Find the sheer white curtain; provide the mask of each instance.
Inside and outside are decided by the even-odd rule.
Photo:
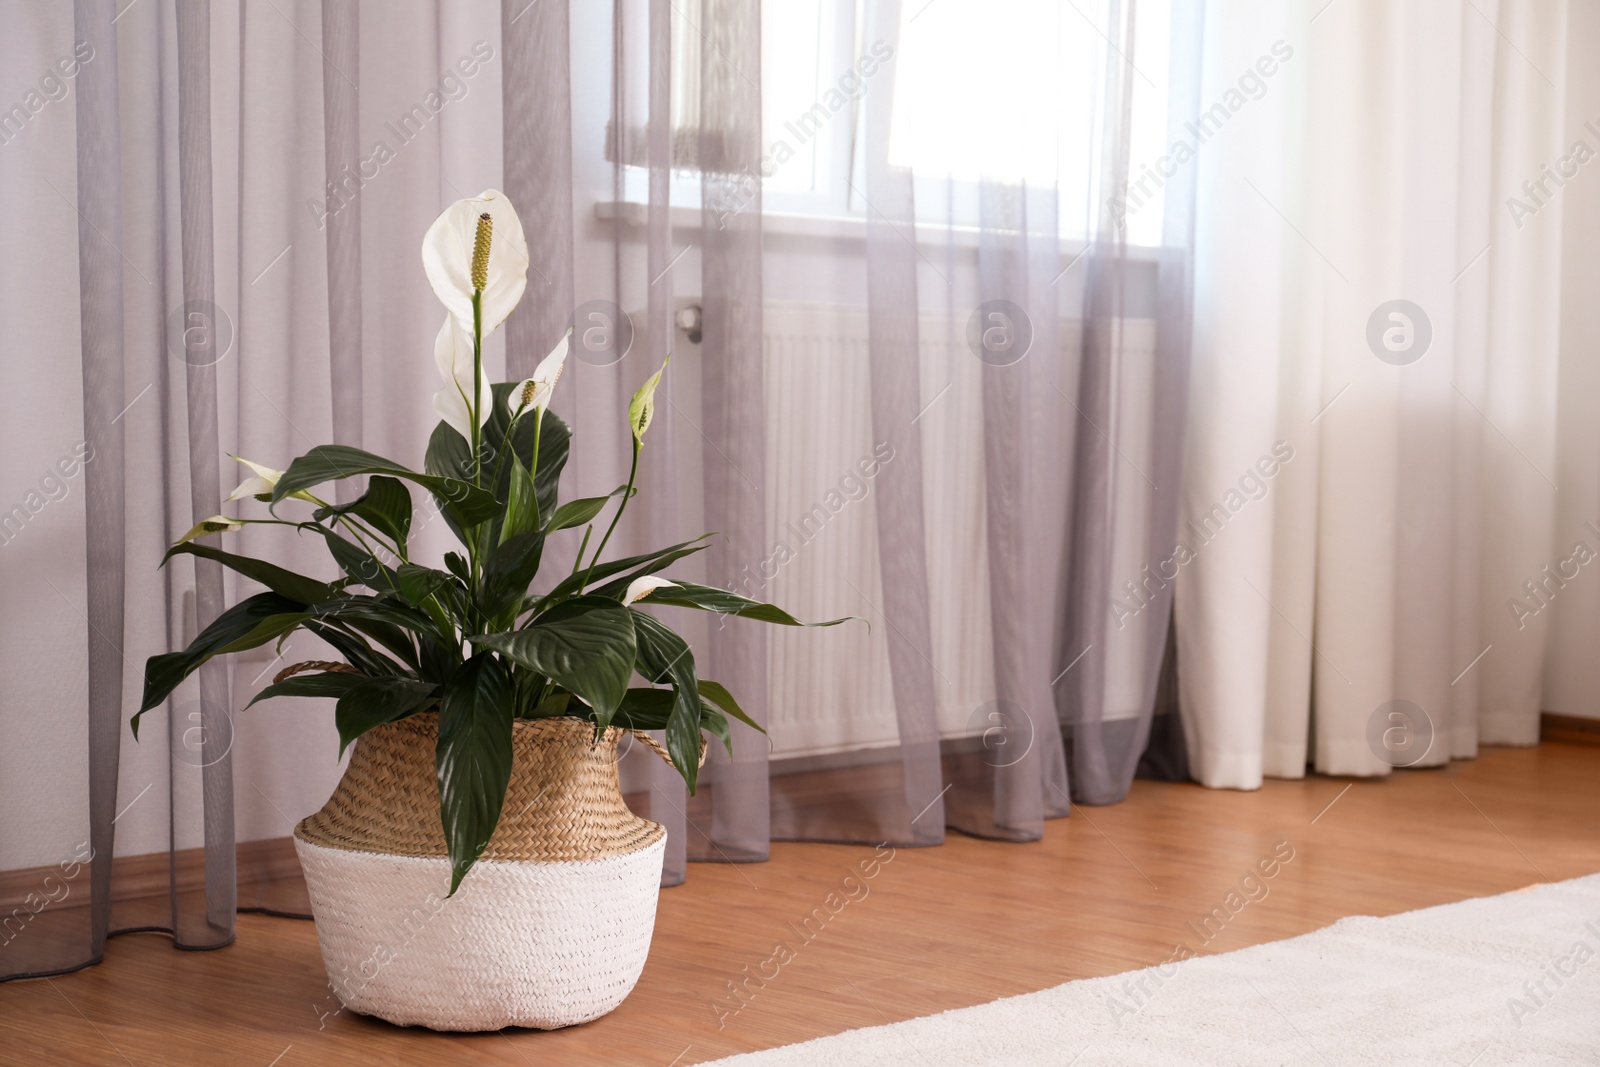
[[[1200,149],[1195,357],[1176,612],[1186,732],[1194,775],[1210,786],[1256,788],[1264,776],[1299,777],[1307,770],[1364,776],[1473,756],[1479,743],[1535,743],[1548,615],[1514,610],[1517,597],[1536,611],[1554,536],[1561,201],[1555,194],[1562,171],[1566,3],[1524,0],[1316,1],[1218,0],[1208,5],[1203,110],[1223,102],[1210,138]]]

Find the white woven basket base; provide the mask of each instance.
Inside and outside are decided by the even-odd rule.
[[[318,937],[333,991],[348,1008],[399,1024],[455,1031],[483,1031],[515,1026],[549,1029],[589,1021],[615,1009],[633,988],[643,968],[652,937],[665,845],[665,837],[627,856],[555,863],[480,860],[452,899],[444,899],[450,880],[449,860],[329,849],[295,838],[311,899]]]

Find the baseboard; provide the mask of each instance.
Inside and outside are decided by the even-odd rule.
[[[111,895],[113,904],[202,890],[205,886],[205,849],[195,848],[178,851],[115,857],[112,862]],[[0,913],[22,905],[31,894],[42,895],[56,907],[84,906],[90,901],[88,892],[62,892],[62,882],[87,888],[88,868],[68,858],[61,864],[0,872]],[[241,888],[300,877],[300,867],[290,836],[236,844],[236,881]]]
[[[1540,742],[1556,742],[1587,745],[1600,745],[1600,720],[1551,712],[1542,712]]]
[[[205,881],[204,849],[196,848],[176,852],[115,857],[112,866],[111,896],[114,904],[204,889]],[[291,837],[284,837],[241,843],[236,846],[236,880],[240,887],[300,879],[300,868]],[[55,894],[71,862],[70,857],[61,864],[0,872],[0,914],[22,905],[29,894]],[[1551,712],[1542,712],[1540,741],[1600,746],[1600,720]],[[73,893],[59,900],[58,908],[88,904],[88,893]],[[87,868],[80,865],[65,881],[87,881]]]

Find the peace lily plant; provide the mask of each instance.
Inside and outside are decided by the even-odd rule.
[[[270,518],[214,516],[196,525],[166,553],[211,559],[266,587],[222,613],[184,650],[149,658],[142,703],[133,726],[212,656],[252,649],[304,629],[330,644],[347,663],[275,681],[250,702],[286,695],[333,698],[341,751],[374,727],[437,710],[436,764],[442,824],[452,872],[452,895],[487,846],[500,817],[512,769],[514,720],[566,716],[592,723],[597,737],[609,726],[664,731],[669,758],[694,792],[705,732],[731,748],[729,716],[760,730],[723,685],[698,677],[690,648],[671,627],[637,608],[641,600],[789,625],[803,625],[782,609],[719,589],[658,575],[672,563],[707,548],[707,536],[628,558],[601,559],[631,496],[663,366],[633,396],[627,411],[633,458],[627,483],[605,496],[557,501],[558,480],[570,448],[569,428],[547,408],[569,352],[565,338],[522,383],[489,384],[484,367],[484,340],[510,316],[526,289],[526,247],[519,218],[504,195],[492,190],[449,206],[429,228],[421,249],[425,273],[446,311],[433,353],[444,384],[433,400],[440,422],[432,432],[421,473],[359,448],[322,444],[279,470],[240,458],[251,473],[228,498],[266,501]],[[324,541],[340,573],[333,581],[314,578],[198,541],[251,524],[287,525]],[[429,493],[461,546],[437,566],[411,559],[413,501],[407,482]],[[533,594],[548,538],[579,526],[586,527],[572,570]],[[367,492],[350,503],[332,504],[312,492],[327,482],[368,475]],[[614,500],[616,505],[597,547],[588,552],[594,524]],[[282,518],[278,507],[292,500],[310,505],[310,518]]]

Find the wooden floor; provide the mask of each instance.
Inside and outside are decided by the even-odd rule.
[[[1489,749],[1480,759],[1441,770],[1400,772],[1384,781],[1273,781],[1257,793],[1210,791],[1196,786],[1137,782],[1128,802],[1051,823],[1041,844],[1003,844],[954,836],[939,849],[900,850],[870,879],[847,887],[845,877],[872,849],[780,843],[766,865],[692,865],[688,885],[663,892],[651,959],[635,992],[612,1016],[568,1031],[451,1036],[402,1029],[337,1010],[327,989],[311,923],[241,915],[236,945],[212,953],[177,952],[160,936],[135,935],[114,939],[103,965],[70,976],[0,985],[0,1064],[224,1064],[230,1067],[299,1067],[316,1064],[609,1064],[672,1067],[957,1007],[1165,961],[1178,946],[1215,953],[1311,931],[1350,914],[1388,914],[1600,871],[1600,747],[1548,743],[1538,749]],[[1274,850],[1294,855],[1207,943],[1198,926]],[[766,963],[780,940],[795,954],[738,1013],[718,1018],[716,1003],[730,1007],[726,982]],[[789,926],[848,887],[856,896],[807,943]]]

